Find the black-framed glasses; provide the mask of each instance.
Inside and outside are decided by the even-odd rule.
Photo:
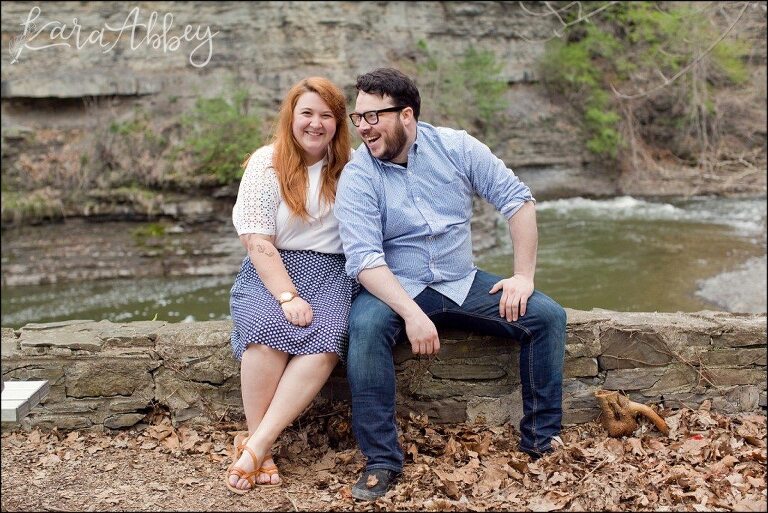
[[[360,121],[364,118],[366,122],[370,125],[374,125],[378,123],[379,119],[379,113],[394,112],[400,111],[406,108],[406,106],[400,106],[398,107],[392,107],[376,110],[367,111],[361,114],[355,113],[349,114],[349,117],[355,127],[359,127]]]

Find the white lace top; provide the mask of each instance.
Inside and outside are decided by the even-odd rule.
[[[239,235],[254,233],[266,235],[275,235],[275,245],[278,249],[289,250],[311,250],[324,253],[344,253],[338,232],[338,223],[333,214],[333,207],[320,202],[319,196],[324,160],[308,168],[309,184],[307,199],[307,209],[310,217],[306,222],[292,215],[289,208],[282,200],[279,183],[272,164],[273,146],[269,145],[260,148],[251,155],[240,183],[237,199],[232,214],[233,223]]]

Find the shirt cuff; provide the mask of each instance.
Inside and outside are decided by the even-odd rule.
[[[531,197],[524,200],[516,200],[511,202],[504,206],[504,208],[500,211],[507,221],[516,214],[519,209],[527,202],[531,200],[535,205],[536,201],[533,197]]]
[[[386,266],[387,264],[383,255],[379,253],[374,253],[368,255],[364,258],[355,275],[355,280],[359,282],[358,278],[360,274],[363,270],[382,266]]]

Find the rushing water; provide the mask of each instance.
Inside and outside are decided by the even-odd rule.
[[[608,200],[568,199],[540,203],[537,207],[540,235],[536,287],[568,307],[587,310],[594,308],[630,311],[695,311],[705,309],[728,309],[729,304],[735,303],[733,287],[741,288],[740,303],[748,303],[750,307],[741,311],[765,311],[765,241],[766,205],[764,200],[701,199],[672,202],[640,200],[629,197],[620,197]],[[481,267],[503,275],[512,271],[510,249],[508,245],[478,261]],[[708,280],[742,268],[749,261],[752,283],[724,283],[715,290],[704,286]]]
[[[567,307],[588,310],[594,308],[630,311],[696,311],[706,309],[759,312],[766,311],[766,204],[764,199],[719,199],[703,198],[674,201],[620,197],[607,200],[569,199],[540,202],[537,206],[539,241],[536,287]],[[27,323],[77,319],[124,321],[159,319],[173,322],[229,318],[229,290],[242,254],[235,243],[235,250],[218,269],[232,269],[229,274],[187,277],[143,277],[74,282],[51,285],[5,286],[2,292],[2,326],[19,327]],[[507,243],[477,260],[481,268],[504,275],[512,270],[511,245]],[[25,237],[34,237],[35,227],[23,231]],[[234,232],[225,228],[225,237],[235,238]],[[94,247],[103,243],[93,240]]]

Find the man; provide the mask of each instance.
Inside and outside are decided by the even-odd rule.
[[[347,371],[352,397],[353,432],[367,461],[366,470],[351,491],[354,498],[371,501],[387,493],[402,472],[403,453],[399,444],[395,415],[395,375],[392,349],[405,335],[416,355],[436,355],[441,347],[435,324],[469,326],[474,330],[514,339],[521,344],[520,367],[524,413],[521,423],[521,449],[535,458],[551,449],[552,439],[560,432],[562,412],[562,377],[566,324],[564,308],[533,288],[538,239],[533,198],[529,189],[483,144],[465,132],[419,123],[420,95],[412,80],[397,70],[384,67],[358,77],[356,106],[350,117],[364,143],[356,151],[340,177],[335,208],[347,262],[346,272],[365,287],[352,304],[349,321],[350,337]],[[504,279],[477,269],[473,263],[470,227],[473,191],[489,201],[507,218],[514,249],[514,276]]]

